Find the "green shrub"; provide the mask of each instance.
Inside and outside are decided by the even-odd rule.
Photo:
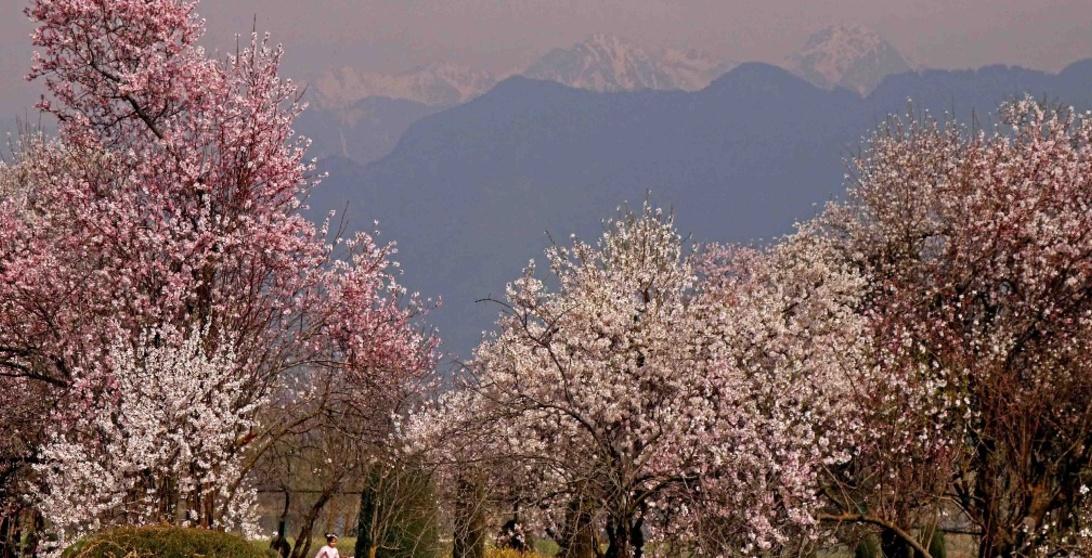
[[[859,542],[855,550],[854,555],[855,558],[882,558],[879,538],[874,534],[868,534]]]
[[[947,556],[944,532],[939,529],[935,529],[929,543],[928,550],[932,558],[946,558]]]
[[[147,527],[121,527],[97,533],[78,542],[64,551],[62,558],[268,558],[276,555],[271,551],[257,548],[246,540],[238,536],[218,531],[166,526]]]
[[[439,546],[440,527],[433,481],[425,471],[415,466],[409,466],[399,470],[384,470],[374,466],[368,474],[367,482],[362,493],[357,525],[357,538],[353,547],[346,544],[342,547],[355,550],[355,556],[362,558],[433,558],[441,554]]]

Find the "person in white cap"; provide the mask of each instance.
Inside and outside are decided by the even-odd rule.
[[[315,556],[315,558],[341,558],[336,547],[338,538],[335,533],[327,533],[326,535],[327,544],[321,548]]]

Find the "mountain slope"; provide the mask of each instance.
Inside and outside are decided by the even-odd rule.
[[[302,113],[296,124],[297,131],[312,140],[311,152],[318,157],[346,157],[363,164],[376,160],[390,153],[409,126],[423,117],[441,110],[443,108],[405,99],[395,99],[384,97],[366,97],[346,107],[334,109],[311,108]]]
[[[388,154],[408,127],[422,117],[447,107],[470,101],[496,84],[494,75],[447,64],[436,64],[397,74],[362,72],[349,68],[328,71],[312,83],[313,107],[304,113],[298,126],[300,132],[314,140],[312,152],[320,157],[348,157],[364,165]],[[561,83],[577,88],[600,91],[623,91],[645,89],[670,89],[699,90],[733,65],[717,61],[700,51],[661,50],[651,53],[615,37],[597,35],[569,49],[555,49],[531,65],[526,71],[528,75]]]

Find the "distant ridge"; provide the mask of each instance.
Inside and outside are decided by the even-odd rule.
[[[417,119],[447,107],[470,101],[495,86],[504,77],[450,64],[434,64],[395,74],[363,72],[347,67],[327,71],[312,82],[314,107],[306,112],[299,126],[300,132],[315,139],[312,151],[322,156],[350,157],[361,163],[368,163],[388,154],[402,134]],[[570,48],[552,50],[531,64],[522,74],[537,79],[551,80],[571,87],[596,91],[632,91],[644,89],[681,90],[699,90],[736,64],[729,61],[720,61],[701,51],[664,49],[649,51],[621,38],[605,34],[596,34]]]
[[[368,97],[383,97],[408,100],[423,104],[437,106],[448,106],[464,102],[479,95],[493,86],[498,78],[493,73],[446,63],[440,63],[418,67],[406,72],[391,74],[375,72],[361,72],[349,66],[328,70],[311,82],[316,102],[320,108],[337,108],[348,107]]]

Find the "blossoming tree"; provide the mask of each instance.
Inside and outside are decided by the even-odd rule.
[[[56,431],[41,450],[42,462],[37,468],[47,490],[40,496],[42,513],[50,519],[62,543],[111,522],[133,524],[184,522],[196,525],[236,529],[255,537],[256,523],[251,507],[255,495],[238,481],[245,472],[238,439],[253,430],[255,413],[262,400],[249,397],[243,389],[245,378],[237,374],[236,356],[229,346],[222,346],[219,354],[207,355],[203,349],[205,338],[196,328],[179,346],[155,346],[148,342],[155,332],[146,332],[136,350],[125,340],[117,339],[109,352],[113,396],[92,402],[66,431]]]
[[[1003,125],[993,133],[968,131],[952,123],[896,120],[875,136],[857,166],[857,180],[847,202],[831,208],[821,222],[844,258],[870,278],[863,295],[877,341],[878,364],[892,389],[879,393],[865,424],[875,443],[864,445],[851,484],[863,489],[859,501],[849,501],[850,509],[886,510],[893,519],[922,507],[951,507],[978,528],[980,557],[1064,553],[1084,526],[1092,446],[1092,147],[1092,122],[1087,115],[1047,108],[1027,98],[1003,107]]]
[[[534,266],[510,286],[497,332],[484,340],[471,363],[472,381],[411,421],[407,429],[411,438],[439,448],[440,459],[464,468],[468,463],[488,468],[492,479],[534,480],[518,483],[524,494],[534,494],[526,508],[546,512],[533,520],[557,526],[556,532],[580,533],[586,526],[565,523],[594,522],[607,533],[607,557],[641,556],[647,537],[716,555],[750,554],[793,543],[791,535],[815,536],[816,480],[823,464],[845,459],[840,438],[827,436],[826,424],[847,420],[835,371],[852,363],[859,342],[843,343],[859,333],[848,303],[857,284],[851,271],[840,269],[828,277],[809,254],[823,253],[801,243],[767,254],[717,251],[702,266],[701,278],[670,218],[647,206],[642,213],[613,220],[597,245],[575,241],[571,247],[552,247],[546,255],[558,286],[555,291],[534,275]]]
[[[204,25],[188,0],[37,0],[26,11],[38,24],[32,39],[38,48],[30,77],[43,79],[51,96],[41,106],[60,120],[59,138],[19,164],[24,195],[0,199],[0,368],[7,389],[31,383],[46,387],[58,430],[79,426],[78,416],[100,397],[119,397],[111,350],[121,339],[139,354],[158,346],[184,347],[193,328],[206,332],[202,349],[211,358],[230,353],[241,396],[231,403],[238,412],[269,396],[287,376],[303,370],[330,370],[377,395],[432,366],[433,341],[410,324],[419,308],[396,282],[391,247],[366,235],[329,239],[326,225],[317,229],[299,213],[314,180],[313,166],[303,160],[306,142],[293,136],[292,121],[302,108],[295,85],[277,75],[281,51],[259,37],[224,59],[210,58],[198,44]],[[150,348],[139,346],[147,330],[157,332]],[[235,444],[253,443],[253,435],[235,437]],[[218,519],[201,515],[207,525]]]

